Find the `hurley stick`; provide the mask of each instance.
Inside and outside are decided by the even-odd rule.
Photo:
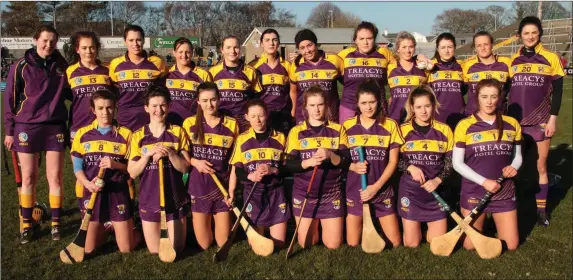
[[[158,163],[159,175],[159,180],[160,204],[161,226],[161,232],[159,246],[159,250],[158,254],[161,261],[170,263],[174,261],[176,257],[176,252],[168,236],[166,216],[165,205],[164,177],[163,162],[163,158],[161,158]]]

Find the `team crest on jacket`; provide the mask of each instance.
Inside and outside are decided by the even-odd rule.
[[[80,84],[81,84],[83,80],[81,79],[83,78],[79,77],[75,79],[75,83],[79,85]]]
[[[219,81],[218,84],[219,87],[222,87],[223,86],[223,82],[221,81]]]
[[[222,142],[223,147],[227,147],[228,141],[228,139],[224,138],[223,137]]]
[[[284,213],[282,214],[286,213],[286,203],[281,203],[279,206],[280,210],[281,208],[281,213]]]
[[[517,66],[513,66],[512,68],[513,72],[516,72],[518,68]]]
[[[473,81],[474,80],[477,80],[479,78],[479,74],[478,73],[474,73],[472,76]]]
[[[409,150],[413,149],[414,147],[414,143],[412,142],[408,142],[406,145],[406,149]]]
[[[337,210],[340,209],[340,200],[334,200],[332,201],[333,207],[333,208]]]
[[[174,83],[172,79],[171,79],[167,80],[168,87],[169,86],[173,86],[173,82]]]
[[[273,160],[278,160],[280,159],[280,155],[278,151],[273,151]]]
[[[245,154],[245,158],[248,162],[249,161],[252,159],[252,156],[250,152],[246,152]]]
[[[539,73],[543,73],[544,70],[544,66],[538,66],[538,71]]]
[[[394,79],[393,77],[393,82],[396,84],[400,83],[399,82],[399,78],[395,77]]]
[[[120,146],[118,145],[113,145],[113,149],[114,153],[119,153],[120,151]]]
[[[336,140],[332,139],[331,142],[331,146],[333,149],[336,148]]]
[[[507,131],[506,135],[509,141],[513,141],[513,137],[512,133],[508,132]]]
[[[64,134],[57,134],[56,136],[57,142],[62,143],[64,142]]]
[[[25,132],[21,132],[20,134],[19,132],[18,138],[20,142],[27,142],[28,140],[28,136]]]
[[[119,75],[120,80],[121,79],[125,79],[126,77],[126,73],[124,72],[120,72]]]
[[[327,79],[328,77],[329,79],[332,78],[333,74],[332,72],[326,72]]]
[[[346,201],[347,206],[350,207],[354,207],[354,201],[350,199],[347,198]]]
[[[401,205],[404,207],[409,207],[410,203],[409,199],[406,197],[402,197],[401,200]]]
[[[384,203],[386,208],[390,208],[392,206],[391,201],[390,199],[386,199],[382,202]]]
[[[439,77],[439,73],[437,72],[436,71],[433,75],[434,78],[438,78]]]
[[[438,144],[438,148],[440,152],[443,152],[444,150],[444,145],[442,144]]]
[[[299,74],[299,78],[303,79],[305,77],[305,73],[304,72],[300,72]]]
[[[351,145],[355,145],[354,144],[356,141],[354,137],[352,136],[350,137],[349,138],[349,142]]]
[[[252,210],[253,208],[251,203],[250,202],[247,206],[246,211],[248,213],[252,212]]]
[[[477,133],[473,135],[473,141],[480,141],[482,139],[482,135],[479,133]]]
[[[73,130],[70,134],[71,139],[73,139],[75,136],[76,132],[74,131]]]
[[[349,62],[350,65],[352,65],[356,64],[356,60],[354,59],[350,59]]]
[[[121,215],[125,213],[125,205],[123,204],[119,204],[121,205],[117,205],[118,213]]]
[[[147,72],[147,77],[150,78],[154,77],[153,76],[153,73],[150,71]]]
[[[308,145],[308,141],[306,139],[302,139],[304,140],[301,140],[300,145],[302,148],[306,148]]]
[[[91,145],[89,143],[85,143],[83,146],[84,150],[86,153],[90,151]]]

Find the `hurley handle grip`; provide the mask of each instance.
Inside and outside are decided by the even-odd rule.
[[[363,147],[356,147],[355,150],[358,153],[360,162],[364,162],[365,161],[365,157]],[[367,175],[365,174],[361,174],[361,184],[362,190],[365,190],[367,187]]]
[[[16,153],[13,149],[11,152],[12,162],[15,176],[15,180],[17,184],[20,184],[22,181],[21,175],[19,167],[18,160],[17,151]]]
[[[435,191],[434,191],[430,193],[437,199],[444,209],[446,211],[449,213],[452,211],[451,209],[445,200]]]
[[[487,192],[484,196],[475,207],[471,212],[468,217],[471,217],[472,219],[484,209],[486,204],[487,204],[493,195],[493,193],[491,192]],[[501,176],[495,181],[500,184],[503,182],[504,178],[505,177]]]
[[[229,194],[220,181],[216,175],[217,174],[212,173],[210,174],[215,183],[225,198],[226,199],[230,198],[229,197]]]

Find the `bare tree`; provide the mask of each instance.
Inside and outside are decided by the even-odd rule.
[[[20,2],[12,1],[7,4],[6,10],[2,12],[2,36],[29,36],[33,35],[35,31],[41,24],[37,2]]]
[[[318,28],[323,28],[330,27],[332,22],[333,27],[341,28],[346,27],[354,27],[359,24],[361,20],[358,16],[351,13],[346,13],[342,11],[339,7],[331,2],[323,2],[318,5],[312,9],[311,13],[306,22],[307,26]]]
[[[571,18],[571,11],[568,11],[561,3],[554,1],[542,1],[542,19],[548,19]],[[527,16],[537,16],[538,6],[538,2],[517,1],[512,4],[514,14],[512,18],[516,21],[519,21]]]
[[[493,30],[493,24],[491,24],[494,17],[481,10],[465,10],[455,8],[457,9],[450,9],[446,10],[437,16],[434,21],[433,30],[434,33],[449,32],[456,34],[457,33],[474,33],[480,30],[488,30],[489,24]]]
[[[133,24],[137,22],[142,16],[146,14],[146,9],[143,2],[127,1],[121,2],[110,2],[113,6],[113,11],[114,19],[118,19],[123,25],[122,31],[128,24]]]
[[[53,23],[53,27],[57,29],[57,15],[68,6],[69,6],[69,2],[57,1],[46,1],[44,2],[40,1],[38,3],[40,10],[39,10],[41,15],[45,18],[51,19]]]

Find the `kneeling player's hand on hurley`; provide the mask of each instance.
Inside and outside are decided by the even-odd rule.
[[[368,169],[367,164],[368,166],[368,162],[366,161],[362,162],[353,163],[351,164],[349,169],[354,172],[358,174],[366,174]]]
[[[420,186],[429,193],[430,193],[436,190],[441,183],[441,180],[437,178],[435,178],[425,182],[425,183]]]
[[[97,186],[95,183],[98,178],[96,177],[95,177],[85,186],[89,191],[93,193],[94,192],[99,192],[103,189],[102,188]]]
[[[360,194],[361,200],[362,202],[366,202],[373,198],[376,194],[378,192],[378,188],[374,185],[369,185],[366,189],[362,190],[360,190]]]
[[[12,136],[5,136],[4,144],[8,150],[12,150],[13,143],[14,141],[14,137]]]
[[[254,182],[260,182],[264,176],[261,172],[257,171],[254,171],[249,174],[247,178],[251,181]]]
[[[500,190],[501,186],[497,181],[489,179],[486,179],[483,183],[482,185],[487,191],[492,193],[496,193]]]
[[[99,167],[102,168],[116,169],[115,168],[115,161],[110,158],[109,156],[106,156],[102,158],[101,157]]]
[[[505,178],[511,178],[517,175],[517,170],[510,165],[508,166],[507,166],[502,169],[504,179]]]
[[[199,160],[192,158],[191,161],[191,165],[195,168],[201,173],[207,174],[211,174],[215,172],[216,171],[212,168],[213,164],[208,161],[204,160]]]

